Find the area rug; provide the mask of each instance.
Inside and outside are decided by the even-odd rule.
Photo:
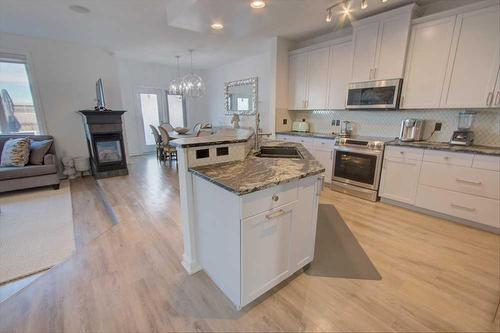
[[[319,204],[314,260],[306,271],[306,274],[316,276],[356,279],[377,280],[381,280],[381,276],[367,255],[334,206],[326,204]]]
[[[39,272],[49,268],[60,262],[70,255],[75,251],[71,195],[69,182],[63,182],[59,190],[48,188],[2,194],[0,196],[0,284]]]

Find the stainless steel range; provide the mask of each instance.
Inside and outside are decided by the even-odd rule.
[[[378,197],[378,192],[384,148],[384,143],[393,140],[389,138],[365,137],[354,137],[352,138],[338,138],[335,143],[333,165],[332,189],[341,192],[349,194],[372,201],[376,201]]]

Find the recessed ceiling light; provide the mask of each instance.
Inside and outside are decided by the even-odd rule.
[[[219,23],[213,23],[211,26],[212,29],[215,30],[222,30],[224,28],[223,24]]]
[[[368,6],[367,0],[362,0],[361,5],[361,9],[366,9]]]
[[[261,0],[255,0],[250,3],[250,6],[255,9],[260,9],[265,7],[266,5],[265,1]]]
[[[68,7],[70,8],[69,9],[77,13],[84,14],[90,13],[90,9],[86,7],[78,5],[72,5]]]

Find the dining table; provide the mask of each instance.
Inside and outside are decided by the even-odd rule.
[[[173,140],[183,138],[190,138],[198,136],[194,133],[190,132],[184,133],[186,134],[181,134],[174,131],[169,131],[171,132],[168,132],[169,137]]]

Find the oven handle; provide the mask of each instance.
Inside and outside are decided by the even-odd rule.
[[[350,147],[335,147],[334,150],[334,154],[336,151],[343,152],[351,152],[363,154],[368,155],[377,156],[381,156],[383,152],[381,151],[375,151],[367,149],[362,149]]]

